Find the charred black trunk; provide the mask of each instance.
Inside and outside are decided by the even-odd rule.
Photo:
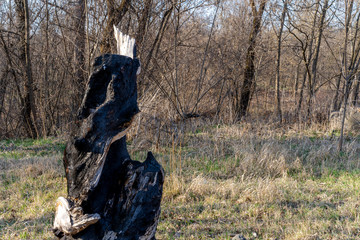
[[[96,59],[93,68],[93,72],[89,80],[86,92],[78,115],[79,127],[72,138],[68,143],[64,155],[64,164],[68,186],[68,198],[58,200],[57,209],[54,225],[54,231],[58,238],[67,239],[155,239],[155,233],[159,217],[164,171],[150,151],[144,163],[131,160],[126,147],[126,131],[138,110],[137,102],[136,73],[140,65],[138,60],[125,56],[106,54]],[[62,215],[62,211],[66,213]]]

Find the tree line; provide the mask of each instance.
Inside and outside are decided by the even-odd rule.
[[[142,70],[138,80],[139,104],[144,116],[154,116],[171,121],[178,121],[201,116],[224,122],[237,122],[245,120],[248,116],[265,118],[278,123],[306,123],[327,121],[331,113],[347,107],[356,107],[359,103],[359,90],[360,38],[359,34],[360,4],[353,0],[195,0],[117,0],[5,0],[0,4],[0,138],[27,137],[33,138],[62,134],[70,130],[83,96],[86,83],[90,73],[93,59],[101,54],[117,52],[113,34],[113,25],[117,26],[125,33],[135,37]]]

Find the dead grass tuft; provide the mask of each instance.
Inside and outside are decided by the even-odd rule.
[[[358,107],[348,107],[345,120],[345,130],[348,131],[352,131],[356,133],[360,133],[360,108]],[[331,130],[335,131],[341,129],[341,123],[344,109],[342,108],[341,110],[337,112],[333,112],[330,116],[330,122]]]
[[[353,108],[349,111],[351,112],[349,115],[347,122],[349,126],[349,129],[358,133],[360,133],[360,108]]]

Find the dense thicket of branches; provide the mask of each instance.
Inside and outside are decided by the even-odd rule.
[[[227,122],[242,121],[245,114],[285,122],[306,122],[326,120],[331,111],[337,111],[346,104],[357,105],[359,100],[359,75],[360,41],[359,33],[360,3],[352,0],[248,0],[143,0],[139,1],[87,0],[66,1],[62,0],[5,0],[0,3],[0,138],[45,136],[62,134],[69,131],[81,99],[93,59],[101,53],[116,52],[112,36],[112,24],[116,25],[137,39],[139,57],[142,63],[142,71],[139,77],[139,104],[145,118],[150,111],[152,116],[169,122],[198,116],[204,116]]]

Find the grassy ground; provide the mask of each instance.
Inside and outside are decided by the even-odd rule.
[[[62,152],[64,148],[64,143],[54,139],[41,140],[5,141],[0,142],[0,239],[51,239],[52,236],[51,227],[54,214],[54,201],[61,195],[66,195],[66,180],[64,177],[62,165]]]
[[[129,151],[135,160],[145,160],[146,149],[150,148],[166,171],[161,219],[158,228],[157,239],[231,239],[236,235],[249,239],[360,239],[360,138],[353,134],[347,134],[343,152],[337,152],[337,132],[315,128],[299,131],[289,128],[261,128],[255,125],[244,124],[227,126],[201,126],[186,130],[181,134],[167,138],[162,136],[160,141],[150,142],[143,148],[143,142],[133,137],[129,137]],[[66,180],[63,173],[62,156],[64,141],[57,139],[41,139],[43,140],[0,141],[0,239],[52,239],[51,227],[54,213],[54,203],[57,197],[66,195]]]

